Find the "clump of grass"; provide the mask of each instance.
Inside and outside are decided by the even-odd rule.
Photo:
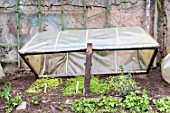
[[[62,85],[62,79],[54,78],[39,78],[41,79],[37,79],[35,83],[32,84],[28,90],[25,91],[28,93],[41,93],[43,90],[45,84],[47,84],[47,87],[48,91],[51,90],[56,89],[61,83]]]
[[[82,94],[84,87],[84,76],[80,76],[73,78],[69,79],[68,78],[66,82],[65,82],[63,90],[62,89],[63,94],[69,95],[70,94],[75,94],[76,92],[76,85],[78,81],[79,83],[78,90],[78,94]],[[109,84],[108,84],[104,81],[100,80],[98,77],[92,76],[90,83],[90,89],[92,93],[106,93],[109,89]]]

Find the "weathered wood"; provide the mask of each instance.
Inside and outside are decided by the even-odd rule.
[[[1,65],[1,62],[0,65],[0,78],[4,77],[5,75],[3,69]]]
[[[91,93],[90,92],[90,85],[91,73],[92,59],[92,43],[88,43],[87,45],[86,56],[85,71],[84,82],[84,87],[85,89],[84,88],[85,94]]]

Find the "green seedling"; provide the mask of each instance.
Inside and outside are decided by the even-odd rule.
[[[39,104],[39,97],[37,96],[33,96],[31,102],[31,103],[36,105]]]
[[[5,86],[4,84],[3,89],[5,91],[1,92],[0,93],[0,98],[4,98],[8,100],[9,101],[10,93],[11,89],[11,85],[10,82],[5,82]]]

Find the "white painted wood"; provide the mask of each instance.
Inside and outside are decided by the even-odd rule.
[[[1,78],[5,76],[1,63],[0,64],[0,78]]]
[[[146,30],[149,34],[150,28],[150,0],[146,0]]]
[[[154,10],[154,38],[157,42],[158,30],[157,32],[158,28],[158,11],[157,4],[158,6],[157,1],[158,0],[153,1],[155,2],[155,3],[154,7],[155,5]],[[158,66],[156,64],[157,58],[156,57],[153,64],[153,68],[154,67]]]

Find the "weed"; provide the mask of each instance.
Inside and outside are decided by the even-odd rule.
[[[43,111],[43,109],[38,109],[37,112],[40,113],[45,113],[47,112]]]
[[[6,113],[11,113],[14,107],[20,104],[21,104],[22,100],[22,97],[18,95],[16,96],[13,98],[12,98],[7,102],[6,107]]]
[[[59,105],[58,108],[60,111],[64,111],[66,107],[65,105]]]
[[[0,93],[0,98],[4,98],[8,100],[9,101],[10,93],[11,89],[11,85],[10,82],[5,82],[5,86],[4,84],[3,89],[5,91],[1,92]]]

